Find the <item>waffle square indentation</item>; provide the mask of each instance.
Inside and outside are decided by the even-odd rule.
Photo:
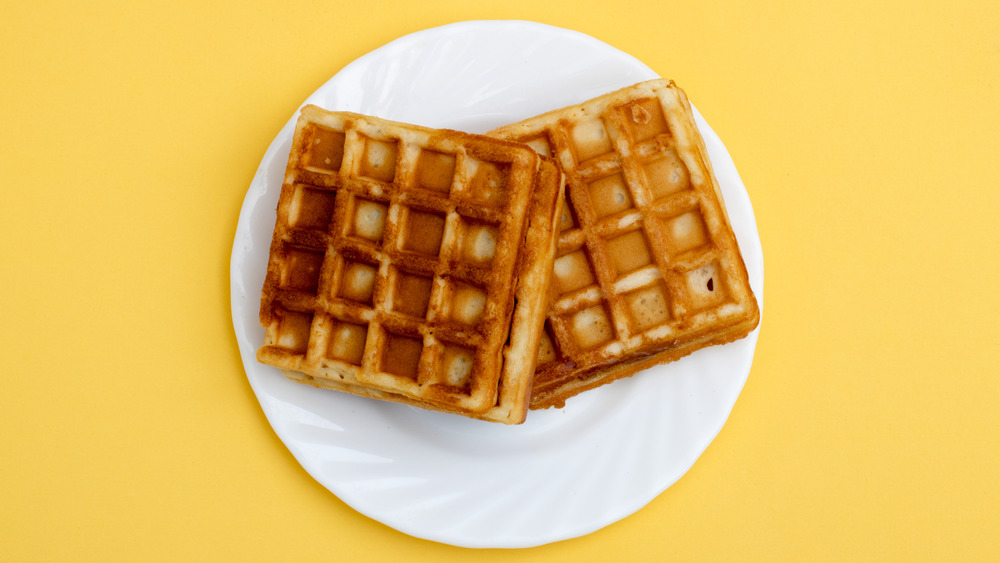
[[[634,205],[624,177],[621,171],[588,184],[588,190],[592,209],[598,219],[632,208]]]
[[[335,209],[335,192],[302,186],[298,186],[289,214],[290,220],[290,226],[294,228],[327,231]]]
[[[460,236],[460,255],[463,260],[478,265],[487,265],[493,260],[496,250],[496,244],[499,237],[499,231],[498,226],[462,218]]]
[[[664,118],[661,104],[659,98],[651,98],[633,103],[623,109],[626,124],[632,138],[633,142],[639,142],[670,131]]]
[[[471,349],[455,345],[446,345],[442,352],[437,372],[439,382],[459,388],[468,388],[475,361],[475,352]]]
[[[387,205],[380,203],[356,197],[349,234],[363,238],[378,243],[383,239],[387,214]]]
[[[610,136],[603,122],[599,117],[581,122],[574,126],[570,132],[570,139],[576,155],[577,162],[582,162],[613,151],[613,147]]]
[[[282,272],[281,281],[281,288],[308,292],[315,294],[318,286],[321,268],[324,260],[324,252],[300,248],[292,248],[287,251],[286,262],[286,269]]]
[[[675,152],[671,150],[662,157],[645,163],[642,165],[653,199],[657,200],[686,189],[690,188],[690,176],[686,167]]]
[[[373,302],[373,297],[378,269],[378,265],[361,262],[345,261],[342,272],[337,296],[370,306]]]
[[[710,242],[705,224],[700,213],[695,209],[665,221],[665,231],[668,238],[668,243],[672,253],[677,254],[705,245]]]
[[[450,319],[471,326],[477,326],[483,317],[487,294],[483,289],[463,282],[453,280],[449,283],[451,287],[450,296]]]
[[[477,160],[472,162],[475,168],[467,188],[468,198],[495,207],[501,207],[506,200],[510,165],[505,163],[499,163]]]
[[[309,145],[304,160],[303,166],[317,171],[330,173],[339,171],[343,160],[345,141],[345,133],[315,126],[310,128],[311,132]]]
[[[380,369],[384,372],[414,380],[418,377],[420,358],[423,347],[423,341],[419,338],[396,334],[386,331],[384,341],[385,347],[382,354]]]
[[[716,261],[686,273],[685,278],[688,294],[693,308],[700,309],[715,306],[727,300],[728,294],[720,265]]]
[[[455,170],[456,159],[455,155],[429,150],[421,150],[417,163],[417,185],[423,189],[443,193],[448,193],[451,187]]]
[[[398,143],[392,140],[384,141],[369,138],[365,140],[365,145],[358,173],[360,176],[391,184],[395,177]]]
[[[570,322],[570,331],[578,346],[583,350],[591,349],[614,339],[614,329],[608,314],[603,305],[597,305],[577,312],[573,315]]]
[[[626,295],[625,300],[628,305],[634,327],[638,331],[643,331],[655,326],[663,324],[669,321],[671,317],[669,298],[665,287],[662,282],[642,288]]]
[[[392,299],[392,311],[423,319],[426,315],[433,285],[433,278],[401,271],[397,271],[394,279]]]
[[[562,256],[556,259],[553,266],[553,272],[554,282],[557,294],[561,295],[594,284],[595,279],[591,265],[584,251],[581,249]]]
[[[363,360],[368,328],[366,325],[336,321],[330,332],[331,337],[328,346],[328,357],[360,366]]]
[[[313,313],[304,313],[280,309],[276,311],[279,320],[277,330],[276,345],[295,353],[303,354],[307,351],[313,317]]]
[[[634,230],[608,240],[606,246],[609,256],[619,275],[624,275],[652,263],[652,258],[647,241],[641,230]]]
[[[435,213],[419,211],[411,209],[408,213],[402,244],[403,249],[431,256],[437,256],[440,250],[445,228],[445,216]]]

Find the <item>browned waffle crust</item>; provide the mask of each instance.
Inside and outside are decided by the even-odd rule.
[[[259,315],[266,332],[264,345],[257,352],[258,361],[283,369],[290,378],[319,386],[498,422],[517,423],[524,421],[540,337],[554,252],[562,176],[555,165],[522,145],[453,131],[430,129],[306,105],[297,123],[280,197]]]
[[[541,154],[555,156],[566,177],[567,185],[546,321],[530,405],[533,409],[562,405],[568,397],[659,363],[671,361],[706,346],[726,343],[746,336],[759,322],[759,310],[708,156],[684,92],[667,79],[644,82],[573,106],[549,112],[490,132],[495,137],[528,143]]]

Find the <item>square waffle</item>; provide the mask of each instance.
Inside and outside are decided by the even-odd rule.
[[[432,129],[306,105],[298,118],[278,207],[259,315],[266,339],[256,354],[259,361],[282,369],[289,378],[317,386],[500,422],[517,423],[524,421],[544,318],[545,302],[554,257],[562,176],[555,164],[524,145],[452,131]]]
[[[758,323],[759,311],[704,143],[697,129],[686,95],[669,80],[652,80],[491,131],[488,135],[526,143],[543,155],[556,157],[566,177],[567,185],[544,334],[541,342],[530,408],[561,406],[568,397],[657,364],[674,360],[706,346],[729,342],[746,336]]]

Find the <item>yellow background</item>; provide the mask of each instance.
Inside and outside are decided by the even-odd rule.
[[[338,560],[495,561],[512,555],[504,550],[471,551],[411,538],[354,512],[306,475],[271,431],[244,376],[230,319],[228,264],[241,201],[267,145],[303,99],[351,60],[406,33],[464,19],[527,19],[582,31],[625,51],[681,85],[729,148],[753,201],[765,255],[765,306],[762,330],[750,379],[725,428],[689,473],[639,512],[588,536],[517,552],[525,560],[1000,560],[1000,297],[1000,173],[1000,10],[994,1],[803,2],[505,1],[483,9],[461,1],[379,2],[295,1],[7,2],[0,12],[0,447],[0,560]]]

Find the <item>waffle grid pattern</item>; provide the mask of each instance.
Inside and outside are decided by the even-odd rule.
[[[509,333],[514,297],[511,291],[538,159],[532,152],[514,145],[492,143],[459,134],[435,135],[432,131],[350,114],[335,114],[307,107],[303,110],[281,196],[261,315],[268,342],[257,355],[264,362],[313,376],[376,389],[462,411],[480,413],[496,404],[503,360],[501,351]]]
[[[539,154],[556,156],[567,178],[567,198],[562,214],[546,329],[540,348],[532,408],[561,403],[569,386],[581,390],[606,382],[599,369],[684,347],[686,343],[711,344],[711,332],[723,333],[739,323],[756,322],[757,311],[739,251],[683,94],[667,81],[655,81],[496,130],[489,134],[529,143]],[[618,370],[613,377],[629,374]]]

